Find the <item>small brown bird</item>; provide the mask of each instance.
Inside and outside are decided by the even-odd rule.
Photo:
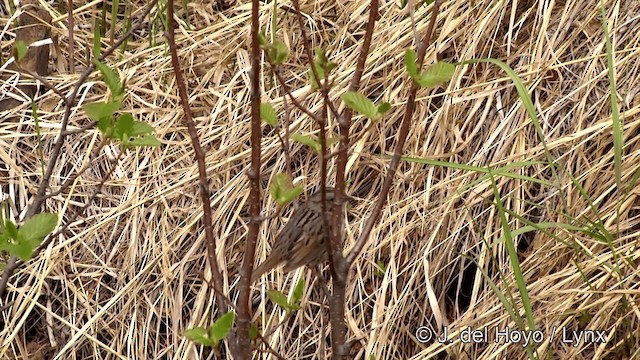
[[[251,281],[252,283],[265,273],[284,263],[284,272],[290,272],[304,265],[315,265],[326,260],[326,234],[323,228],[321,197],[320,192],[316,192],[296,209],[284,227],[277,236],[271,252],[265,261],[253,270]],[[331,213],[335,197],[335,189],[326,187],[326,203],[328,220],[331,225]],[[346,194],[343,198],[345,203],[354,199]]]

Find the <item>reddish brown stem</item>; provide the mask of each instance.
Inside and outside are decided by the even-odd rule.
[[[374,225],[379,219],[382,209],[386,202],[387,196],[399,164],[410,126],[412,117],[415,107],[416,94],[419,87],[413,80],[412,83],[397,141],[393,156],[390,162],[387,173],[384,180],[383,185],[369,218],[366,220],[365,225],[354,247],[348,255],[346,259],[348,264],[352,264],[360,253],[367,241]],[[423,39],[421,43],[417,44],[417,54],[418,68],[422,67],[426,52],[427,44],[431,42],[441,0],[436,0],[432,5],[431,18]]]
[[[223,278],[216,258],[217,247],[212,223],[212,215],[205,160],[205,154],[201,146],[195,123],[190,110],[187,91],[179,62],[175,40],[174,0],[169,0],[167,4],[168,29],[167,36],[171,57],[172,65],[176,79],[180,101],[184,112],[183,121],[187,127],[198,167],[199,187],[203,210],[203,218],[205,233],[205,244],[207,252],[208,261],[212,275],[215,292],[223,295]],[[225,312],[227,308],[223,296],[216,296],[216,302],[219,309],[219,315]],[[233,341],[229,341],[230,347],[235,354]]]
[[[237,358],[246,359],[250,358],[251,347],[249,335],[250,315],[250,282],[254,261],[260,223],[261,198],[260,183],[261,153],[261,138],[262,134],[260,114],[260,85],[259,81],[261,72],[260,49],[258,37],[259,29],[259,0],[252,0],[251,29],[251,135],[251,164],[248,173],[250,185],[249,208],[251,219],[249,226],[245,249],[238,287],[239,294],[238,301],[239,310],[237,328],[238,347],[241,352]]]

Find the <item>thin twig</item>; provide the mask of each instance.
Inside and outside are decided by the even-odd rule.
[[[278,81],[285,91],[286,94],[288,95],[295,107],[310,117],[316,122],[320,122],[321,121],[316,115],[312,113],[305,107],[297,101],[297,100],[290,91],[289,87],[286,84],[286,82],[282,76],[277,71],[276,73],[276,77]]]
[[[347,263],[352,264],[360,253],[367,241],[374,225],[378,221],[399,164],[402,155],[404,144],[406,140],[415,106],[416,93],[419,87],[413,80],[412,83],[397,141],[393,156],[390,162],[383,184],[382,188],[370,215],[366,221],[364,227],[353,248],[347,257]],[[421,43],[416,44],[418,50],[417,54],[418,68],[422,66],[426,52],[427,44],[431,42],[441,0],[436,0],[432,5],[431,18],[423,39]]]
[[[77,81],[71,92],[67,97],[65,103],[65,111],[61,122],[60,133],[54,144],[48,164],[33,201],[29,206],[25,216],[25,221],[39,212],[46,198],[46,191],[49,186],[50,180],[62,150],[67,135],[67,128],[72,110],[74,101],[82,85],[89,77],[95,68],[95,64],[90,64]],[[110,55],[130,36],[142,26],[143,19],[148,15],[157,2],[157,0],[151,0],[134,25],[114,44],[109,48],[100,56],[99,60],[102,61]],[[18,265],[18,257],[12,256],[8,261],[0,279],[0,299],[2,299],[6,290],[8,281]]]
[[[205,243],[210,270],[212,274],[214,291],[220,294],[223,293],[224,280],[217,261],[217,245],[213,229],[213,225],[210,198],[210,192],[208,187],[207,170],[205,159],[205,155],[201,145],[195,123],[190,110],[187,91],[178,57],[175,37],[174,0],[169,0],[167,4],[167,13],[168,21],[167,38],[171,56],[171,60],[180,100],[184,114],[182,119],[186,126],[188,131],[198,167],[199,189],[203,210],[203,218],[205,233]],[[216,296],[216,301],[220,312],[226,312],[226,304],[223,296]],[[232,354],[236,355],[237,349],[233,341],[228,342]]]
[[[121,151],[111,162],[112,166],[98,184],[83,206],[79,209],[71,209],[72,214],[69,220],[55,231],[47,236],[43,242],[33,251],[32,258],[37,257],[56,237],[65,232],[70,224],[74,222],[74,219],[79,217],[93,202],[100,192],[107,180],[115,170],[119,161],[123,154]],[[18,267],[24,263],[16,257],[12,256],[6,266],[4,275],[5,273],[12,274]],[[0,309],[3,310],[11,306],[7,304]]]
[[[320,91],[324,99],[332,113],[339,122],[340,120],[340,115],[333,101],[330,100],[328,93],[329,88],[327,82],[320,78],[317,70],[314,65],[313,56],[309,39],[305,28],[305,24],[300,7],[299,0],[293,0],[296,17],[300,28],[304,51],[307,57],[313,75],[320,87]]]
[[[251,21],[251,120],[251,163],[247,173],[249,180],[250,191],[249,198],[249,214],[254,219],[260,217],[261,205],[260,173],[261,163],[261,142],[262,132],[260,114],[260,93],[261,55],[258,37],[259,29],[259,11],[260,1],[252,0]],[[250,314],[250,284],[255,258],[255,251],[257,243],[260,223],[255,221],[250,221],[249,226],[238,286],[238,305],[239,309],[237,325],[237,342],[239,350],[237,359],[249,359],[251,351],[251,344],[249,336]]]
[[[52,91],[61,98],[65,106],[68,100],[65,95],[47,80],[42,76],[35,72],[29,69],[25,68],[23,68],[18,65],[19,70],[24,72],[35,79],[39,81],[48,89]]]
[[[60,187],[57,191],[49,193],[46,196],[47,199],[56,196],[60,194],[65,190],[76,180],[89,168],[92,163],[92,160],[99,155],[102,149],[106,144],[104,140],[99,146],[95,152],[81,169],[74,175],[69,177]]]

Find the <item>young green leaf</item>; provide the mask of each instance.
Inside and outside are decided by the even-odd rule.
[[[310,68],[309,72],[310,76],[310,81],[312,85],[312,90],[317,90],[319,87],[320,82],[325,76],[324,70],[322,68],[321,64],[316,60],[313,64],[313,66],[320,79],[316,79],[314,73]]]
[[[286,173],[279,173],[275,175],[274,180],[271,185],[270,190],[274,198],[276,198],[281,194],[278,192],[285,192],[290,190],[294,188],[291,176]]]
[[[421,75],[418,82],[420,86],[425,88],[434,87],[449,81],[452,77],[454,73],[455,69],[455,65],[445,62],[438,62],[429,67],[425,73]]]
[[[30,259],[33,252],[34,246],[31,246],[28,242],[18,241],[11,239],[6,239],[8,240],[0,243],[0,251],[7,251],[11,256],[15,256],[19,258],[24,261],[26,261]]]
[[[321,145],[318,140],[310,136],[307,136],[299,134],[294,134],[292,137],[293,140],[299,142],[312,148],[315,152],[320,153],[321,149]]]
[[[305,284],[304,279],[300,279],[295,288],[294,289],[293,295],[292,302],[294,305],[299,306],[299,305],[304,293],[304,288]]]
[[[324,49],[320,48],[316,48],[315,47],[314,52],[316,59],[320,65],[324,68],[324,64],[325,65],[329,63],[328,57],[327,59]]]
[[[28,47],[24,41],[20,40],[19,40],[14,43],[16,53],[15,56],[17,61],[19,61],[23,59],[26,55],[28,51]]]
[[[101,49],[101,36],[102,34],[101,23],[98,18],[94,18],[93,31],[93,57],[96,59],[100,57]]]
[[[411,49],[407,49],[405,52],[405,57],[404,55],[406,69],[412,79],[417,80],[419,76],[416,60],[417,57],[415,51]]]
[[[317,63],[322,69],[323,70],[329,73],[336,67],[338,67],[336,63],[330,61],[326,56],[326,54],[324,50],[320,48],[316,48],[315,51],[316,59]]]
[[[86,104],[82,106],[83,109],[90,118],[95,121],[99,121],[101,119],[109,118],[117,111],[122,107],[122,103],[119,101],[113,101],[105,103],[100,102],[98,103],[92,103]]]
[[[24,223],[18,230],[19,237],[27,241],[40,243],[48,235],[55,229],[58,219],[58,215],[54,213],[41,213],[33,216]]]
[[[278,173],[274,178],[274,179],[270,185],[270,194],[279,205],[282,206],[286,205],[302,193],[303,189],[302,186],[294,186],[290,175],[285,173]]]
[[[391,109],[391,104],[387,102],[384,102],[377,107],[377,112],[378,116],[381,115],[382,115],[387,112]]]
[[[113,138],[121,141],[124,146],[159,146],[160,142],[155,137],[153,133],[155,129],[146,123],[134,120],[133,116],[129,113],[125,113],[118,117],[113,130]]]
[[[30,259],[34,249],[42,242],[44,238],[54,230],[57,223],[57,214],[47,213],[40,213],[30,218],[21,226],[17,230],[14,223],[10,221],[5,221],[3,235],[0,239],[0,250],[4,250],[24,261]]]
[[[210,338],[209,333],[206,328],[200,327],[189,329],[185,332],[185,336],[191,340],[199,344],[206,346],[214,346],[214,341]]]
[[[113,94],[114,98],[119,99],[124,92],[124,90],[120,79],[117,73],[112,70],[105,64],[95,59],[94,58],[94,63],[98,69],[102,74],[105,82]]]
[[[276,126],[277,122],[277,114],[274,108],[268,103],[261,103],[260,106],[260,116],[263,121],[272,126]]]
[[[285,62],[289,54],[289,50],[286,44],[281,40],[277,39],[269,46],[269,58],[274,64],[279,65]]]
[[[255,324],[251,323],[249,330],[249,336],[250,340],[256,340],[259,334],[258,328]]]
[[[142,136],[128,139],[125,144],[125,146],[144,146],[157,147],[161,145],[160,141],[153,135],[151,134],[150,134]]]
[[[106,138],[112,138],[113,130],[114,132],[112,118],[108,117],[104,117],[106,118],[100,118],[97,122],[98,129],[101,131]]]
[[[119,116],[115,123],[113,134],[113,137],[122,141],[128,140],[128,137],[131,136],[134,128],[134,123],[135,121],[133,117],[130,113],[126,113]]]
[[[4,227],[3,232],[7,234],[10,239],[17,240],[18,238],[18,231],[16,226],[11,220],[7,219],[4,223]]]
[[[378,112],[376,107],[372,101],[363,95],[357,92],[348,91],[341,96],[341,98],[345,103],[349,107],[366,116],[369,118],[374,118],[377,116]]]
[[[267,42],[266,41],[266,35],[264,31],[261,31],[258,35],[258,40],[261,47],[262,47],[266,46]]]
[[[325,51],[321,48],[315,48],[315,58],[313,63],[313,67],[316,71],[318,75],[319,79],[316,79],[314,74],[312,70],[309,70],[310,75],[310,79],[312,86],[313,90],[317,90],[321,81],[324,80],[326,73],[328,75],[337,65],[336,63],[329,61],[326,56]]]
[[[287,297],[281,292],[280,291],[271,289],[271,290],[266,291],[268,296],[271,300],[273,302],[285,310],[288,311],[290,310],[290,306],[288,302]]]
[[[377,265],[374,271],[374,275],[378,277],[384,277],[384,276],[386,272],[386,267],[383,261],[379,260],[378,260],[376,265]]]
[[[235,320],[235,314],[232,312],[228,312],[221,316],[211,327],[209,332],[209,336],[213,341],[216,346],[227,336],[229,332],[232,327]]]
[[[144,122],[138,121],[134,121],[131,133],[129,134],[132,136],[140,136],[144,135],[153,134],[155,131],[154,127]],[[122,114],[125,115],[132,115],[130,114]]]

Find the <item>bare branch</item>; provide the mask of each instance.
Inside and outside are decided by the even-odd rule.
[[[39,212],[46,198],[46,191],[49,186],[50,180],[68,134],[67,129],[75,98],[78,93],[80,88],[86,81],[95,68],[95,64],[90,64],[77,81],[70,94],[66,97],[65,104],[65,111],[61,122],[60,133],[54,144],[48,164],[33,201],[29,206],[25,216],[25,220],[30,218],[34,215]],[[110,55],[129,37],[142,26],[143,19],[146,17],[157,2],[157,0],[152,0],[147,6],[138,19],[138,21],[115,43],[100,56],[99,60],[102,61]],[[9,278],[10,278],[18,265],[18,259],[13,256],[9,259],[0,279],[0,300],[4,295]]]
[[[415,106],[416,93],[419,87],[413,80],[402,122],[393,156],[391,160],[384,180],[383,185],[369,218],[366,220],[364,228],[357,240],[355,245],[347,257],[347,263],[352,264],[360,253],[367,241],[374,224],[378,221],[383,207],[386,202],[387,196],[397,170],[406,140]],[[441,0],[436,0],[432,5],[431,19],[422,42],[416,45],[418,49],[417,58],[419,68],[422,66],[426,52],[427,44],[431,42]]]
[[[250,216],[255,219],[260,216],[261,206],[260,172],[261,164],[261,140],[262,134],[260,114],[260,81],[261,67],[260,58],[261,52],[258,38],[259,28],[259,11],[260,1],[252,0],[251,23],[251,129],[251,164],[248,173],[250,186],[249,207]],[[255,251],[259,232],[260,222],[250,221],[238,287],[239,295],[237,332],[239,353],[238,359],[249,359],[251,348],[249,335],[250,315],[250,284],[255,258]]]
[[[198,168],[199,189],[203,210],[203,218],[205,233],[205,243],[210,270],[212,274],[214,291],[218,294],[224,294],[223,288],[224,282],[217,260],[217,244],[213,228],[213,224],[205,158],[205,154],[201,146],[195,123],[192,116],[188,100],[188,95],[177,53],[177,47],[175,41],[174,0],[169,0],[167,4],[167,11],[168,23],[167,38],[170,50],[172,65],[178,88],[178,92],[184,115],[182,119],[186,126],[190,137]],[[226,312],[225,296],[216,295],[216,301],[220,313]],[[238,353],[234,340],[228,342],[230,350],[234,355]]]

